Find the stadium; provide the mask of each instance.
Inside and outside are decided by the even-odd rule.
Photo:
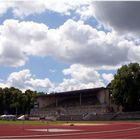
[[[110,112],[111,104],[109,92],[109,89],[101,87],[102,88],[96,88],[79,90],[63,92],[48,94],[41,95],[37,96],[35,103],[35,108],[32,110],[30,115],[35,117],[52,117],[52,118],[56,117],[57,120],[95,120],[98,115],[103,114]]]
[[[23,112],[19,114],[17,114],[17,107],[15,105],[14,112],[15,110],[14,116],[15,114],[16,118],[22,119],[24,118],[32,120],[37,120],[44,119],[42,120],[63,121],[95,121],[102,120],[100,121],[107,120],[129,120],[140,119],[140,114],[139,110],[134,112],[124,112],[123,107],[115,104],[112,101],[112,94],[110,89],[108,88],[101,87],[97,88],[94,88],[77,90],[71,91],[61,92],[46,94],[38,94],[34,99],[32,103],[33,107],[28,114]],[[11,116],[12,114],[8,113],[10,114],[5,114],[1,116],[0,117],[3,120],[8,119],[14,120]],[[27,95],[29,95],[31,91],[29,91]],[[26,107],[30,108],[30,104]],[[17,89],[11,88],[15,91]],[[22,112],[23,108],[22,106],[21,110]],[[19,108],[18,112],[20,112]]]
[[[122,107],[114,104],[112,102],[111,90],[108,88],[100,87],[98,88],[94,88],[78,90],[63,92],[47,94],[38,95],[35,100],[34,107],[31,111],[30,114],[30,118],[33,119],[38,119],[36,120],[42,119],[60,121],[95,121],[102,120],[100,121],[107,120],[123,120],[140,119],[140,113],[139,111],[131,112],[123,112]]]
[[[140,121],[139,123],[140,116],[140,112],[122,112],[121,108],[111,103],[111,93],[108,88],[99,87],[101,88],[95,88],[79,90],[63,92],[47,94],[38,95],[35,100],[34,107],[31,111],[29,116],[30,120],[26,121],[25,119],[13,121],[1,121],[0,134],[0,139],[37,139],[43,138],[52,139],[100,139],[119,138],[117,139],[124,138],[140,138]]]
[[[63,92],[59,92],[46,94],[38,94],[35,98],[34,103],[34,107],[31,109],[30,114],[25,114],[27,115],[22,114],[19,118],[15,119],[16,115],[2,115],[0,119],[0,139],[38,139],[42,138],[51,139],[112,139],[116,138],[120,139],[125,138],[140,138],[140,111],[130,112],[124,112],[122,107],[112,103],[112,91],[110,88],[98,87],[100,88],[95,88],[76,90]]]

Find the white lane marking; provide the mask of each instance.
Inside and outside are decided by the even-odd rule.
[[[82,131],[82,130],[68,129],[53,129],[47,128],[49,129],[25,129],[29,131],[34,131],[47,132],[65,132],[78,131]]]
[[[8,138],[28,138],[41,137],[45,137],[50,136],[48,137],[62,136],[69,136],[78,135],[93,134],[109,133],[115,132],[119,132],[128,131],[140,129],[140,127],[134,127],[136,128],[132,128],[117,130],[113,130],[105,131],[91,132],[83,132],[79,133],[81,132],[74,133],[70,133],[64,134],[66,133],[62,134],[50,134],[44,135],[46,134],[40,135],[42,134],[38,135],[31,135],[17,136],[0,136],[0,139],[5,138],[3,139]]]

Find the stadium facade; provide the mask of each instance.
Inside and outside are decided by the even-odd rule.
[[[82,106],[88,106],[101,105],[101,106],[106,108],[109,107],[110,103],[109,94],[109,90],[106,88],[100,87],[102,88],[97,88],[87,89],[71,91],[55,93],[41,95],[37,96],[36,103],[37,101],[38,107],[39,109],[51,107],[62,107],[67,108],[65,107]]]
[[[35,107],[31,112],[31,116],[43,116],[47,117],[54,116],[59,120],[71,120],[69,119],[78,120],[90,120],[90,118],[94,119],[98,115],[104,114],[110,112],[111,112],[111,105],[109,89],[107,88],[102,87],[98,88],[95,88],[78,90],[63,92],[47,94],[38,95],[36,99],[35,106]]]

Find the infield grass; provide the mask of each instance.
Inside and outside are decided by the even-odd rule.
[[[37,124],[41,125],[42,123],[42,125],[51,124],[57,124],[55,125],[59,124],[57,125],[66,124],[78,124],[76,123],[81,124],[79,123],[84,124],[92,124],[107,123],[118,122],[116,121],[48,121],[36,120],[38,121],[34,120],[29,120],[21,121],[17,120],[13,121],[9,120],[10,121],[6,120],[0,120],[0,125],[3,124],[24,124],[22,123],[26,124],[30,124],[33,125],[33,124],[37,125]],[[119,122],[126,122],[125,121],[130,122],[128,121],[133,122],[131,121],[136,122],[140,122],[140,120],[123,120],[123,121],[119,121]]]
[[[37,120],[39,121],[31,120],[32,121],[28,120],[30,121],[26,120],[24,121],[14,120],[16,121],[8,120],[0,120],[0,124],[24,124],[22,123],[27,124],[40,124],[38,125],[43,124],[41,125],[49,123],[50,124],[64,124],[67,122],[55,121],[50,121],[52,122],[48,121],[50,122],[46,121],[41,121]]]

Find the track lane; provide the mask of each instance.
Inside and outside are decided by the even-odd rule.
[[[61,125],[48,125],[50,126],[42,125],[23,125],[25,126],[19,125],[0,125],[0,138],[18,138],[16,139],[25,138],[40,138],[59,139],[88,139],[86,138],[94,139],[100,138],[99,139],[105,138],[103,139],[126,138],[139,138],[140,140],[140,123],[134,123],[126,122],[122,123],[116,122],[115,123],[111,123],[104,125],[89,125],[81,126],[77,125],[73,126]],[[43,132],[27,131],[27,129],[37,129],[40,128],[44,128],[42,129],[49,128],[55,128],[60,129],[58,128],[65,129],[75,129],[79,130],[80,129],[82,131],[68,132]]]

